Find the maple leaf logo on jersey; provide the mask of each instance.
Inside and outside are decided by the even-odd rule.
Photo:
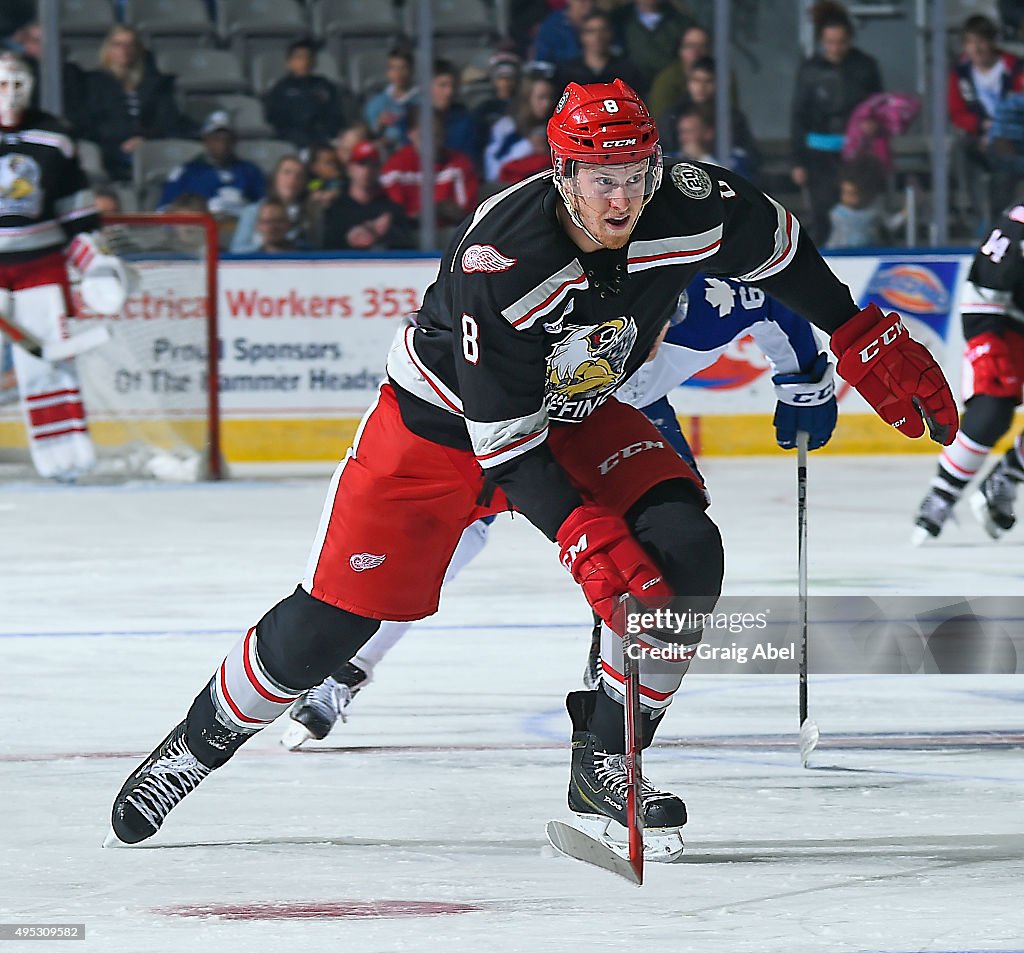
[[[705,298],[708,304],[717,309],[721,319],[731,313],[735,304],[735,292],[732,286],[720,279],[712,278],[705,278]]]
[[[386,555],[377,555],[369,553],[358,553],[352,555],[349,560],[350,567],[356,572],[361,572],[373,569],[378,567],[386,560]]]
[[[493,273],[503,272],[510,269],[517,263],[517,259],[507,257],[503,255],[492,245],[475,244],[468,247],[463,255],[461,263],[464,273],[486,272]]]

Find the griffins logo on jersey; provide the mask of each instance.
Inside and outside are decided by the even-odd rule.
[[[707,198],[712,192],[712,182],[709,176],[704,170],[684,162],[676,164],[671,170],[670,177],[673,183],[679,191],[690,198],[699,199]]]
[[[637,338],[636,324],[631,317],[623,316],[606,321],[598,325],[569,325],[565,335],[553,347],[547,358],[548,370],[546,397],[550,419],[580,420],[592,413],[619,385],[623,379],[627,360]]]
[[[478,272],[494,273],[507,271],[517,263],[517,259],[504,256],[493,245],[475,244],[468,247],[463,254],[461,262],[462,270],[467,274]]]
[[[41,181],[41,171],[35,160],[29,156],[16,153],[11,153],[0,157],[0,215],[14,215],[34,218],[38,218],[42,209],[43,195],[40,185]]]

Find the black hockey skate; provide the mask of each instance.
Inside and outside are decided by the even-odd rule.
[[[627,818],[627,778],[624,754],[607,752],[601,739],[587,728],[595,693],[573,692],[567,697],[567,707],[573,722],[571,772],[568,793],[568,806],[578,819],[581,830],[624,855],[628,851]],[[644,777],[641,786],[641,808],[644,821],[645,858],[652,861],[670,862],[682,854],[684,846],[680,830],[687,822],[686,804],[675,795],[658,790]]]
[[[952,514],[957,497],[943,490],[933,486],[922,500],[915,521],[915,529],[912,536],[912,545],[919,546],[930,538],[937,538],[940,534],[944,524]]]
[[[199,761],[187,745],[185,737],[186,722],[182,721],[123,784],[114,802],[111,819],[112,829],[103,846],[139,843],[155,834],[170,811],[213,770]]]
[[[290,750],[295,750],[310,739],[321,740],[327,737],[339,719],[346,722],[345,710],[363,685],[368,681],[367,672],[349,661],[338,671],[299,697],[289,711],[289,720],[281,743]]]
[[[998,539],[1015,525],[1016,520],[1014,512],[1018,482],[1010,473],[1005,460],[1001,460],[983,481],[970,499],[971,509],[989,536],[994,539]],[[1024,472],[1020,476],[1024,480]]]

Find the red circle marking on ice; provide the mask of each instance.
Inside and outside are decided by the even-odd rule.
[[[476,912],[483,908],[472,904],[455,902],[390,900],[364,901],[353,900],[326,902],[260,902],[235,904],[185,905],[154,911],[167,915],[186,917],[217,917],[232,920],[305,919],[369,919],[436,916]]]

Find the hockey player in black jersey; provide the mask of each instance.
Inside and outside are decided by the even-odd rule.
[[[963,395],[965,410],[957,438],[939,457],[936,474],[917,512],[912,540],[917,545],[937,536],[969,483],[983,467],[995,444],[1010,430],[1016,408],[1024,399],[1024,204],[1007,208],[976,253],[960,301],[965,347],[963,369]],[[1018,487],[1024,480],[1024,433],[1020,436],[983,479],[969,500],[973,512],[991,538],[999,538],[1015,524],[1014,506]]]
[[[897,316],[857,307],[788,211],[730,171],[697,163],[663,161],[654,122],[634,91],[620,82],[568,87],[548,125],[554,168],[488,199],[457,231],[415,319],[399,331],[387,361],[388,378],[333,479],[302,584],[249,630],[198,694],[185,718],[124,784],[113,805],[111,842],[137,843],[153,835],[173,807],[256,732],[287,711],[295,697],[349,661],[384,619],[407,622],[435,612],[442,578],[463,529],[476,519],[514,507],[558,545],[562,562],[599,616],[621,633],[620,598],[629,594],[644,604],[697,613],[711,611],[720,592],[725,558],[718,529],[707,515],[701,480],[639,411],[612,398],[616,389],[644,362],[673,312],[680,292],[698,271],[753,282],[830,334],[839,372],[902,434],[950,443],[957,429],[956,407],[941,371],[926,349],[910,338]],[[620,823],[624,820],[623,710],[620,698],[610,691],[572,692],[566,700],[574,731],[569,804],[583,817]],[[642,732],[649,746],[702,632],[645,632],[644,642],[674,651],[672,660],[641,659]],[[645,784],[641,799],[648,834],[677,834],[687,815],[680,798]]]
[[[99,313],[115,313],[123,304],[128,278],[124,265],[115,257],[105,254],[91,232],[100,228],[100,218],[73,142],[60,119],[29,106],[34,78],[26,63],[9,53],[0,54],[0,316],[41,343],[43,354],[34,354],[22,347],[13,348],[13,363],[24,413],[33,463],[39,475],[70,481],[92,468],[95,461],[76,373],[69,360],[47,360],[47,348],[65,339],[69,299],[67,267],[72,266],[83,276],[81,291],[86,303]]]

